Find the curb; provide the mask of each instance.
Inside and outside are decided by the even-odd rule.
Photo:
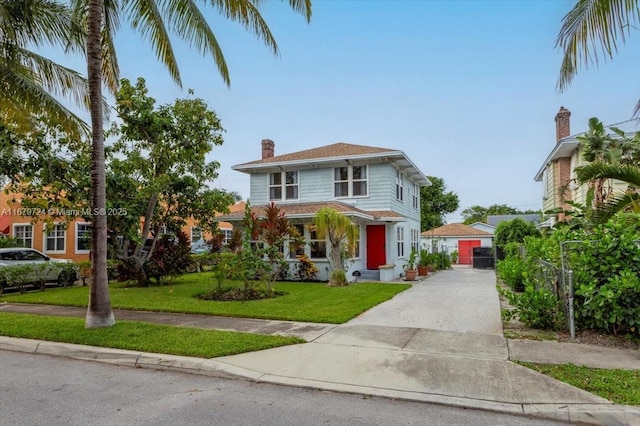
[[[281,385],[381,397],[487,411],[573,423],[628,426],[640,424],[640,407],[609,404],[523,404],[455,397],[439,394],[412,392],[389,389],[283,377],[237,367],[212,359],[208,359],[133,351],[73,344],[0,336],[0,350],[56,356],[136,368],[174,371],[230,379],[241,379]]]

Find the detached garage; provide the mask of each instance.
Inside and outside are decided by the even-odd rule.
[[[476,247],[492,247],[493,243],[493,234],[485,231],[481,230],[459,223],[453,223],[421,233],[421,247],[431,252],[444,252],[450,254],[456,250],[458,254],[458,264],[464,264],[471,265],[473,261],[473,249]]]

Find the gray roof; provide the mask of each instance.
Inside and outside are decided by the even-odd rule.
[[[542,216],[539,214],[515,214],[513,215],[491,215],[487,216],[487,224],[494,226],[497,226],[500,222],[513,220],[514,219],[519,218],[532,223],[537,224],[542,221]]]

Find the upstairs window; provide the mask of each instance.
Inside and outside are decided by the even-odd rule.
[[[368,183],[367,166],[361,165],[363,166],[350,166],[338,167],[334,169],[334,195],[336,198],[347,197],[362,197],[368,195]]]
[[[397,200],[402,201],[403,201],[404,193],[404,179],[403,174],[399,171],[397,172],[396,191],[396,196]]]
[[[420,189],[418,185],[417,184],[413,184],[412,204],[413,208],[418,209],[419,205],[419,199]]]
[[[269,178],[269,198],[271,201],[286,200],[298,200],[298,171],[287,171],[285,172],[280,172],[270,173]]]

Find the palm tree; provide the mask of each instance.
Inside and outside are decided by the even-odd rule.
[[[331,266],[333,270],[329,284],[332,285],[340,285],[345,284],[334,278],[341,273],[344,274],[343,253],[345,247],[348,255],[354,252],[355,246],[359,236],[359,227],[346,216],[331,208],[326,207],[319,210],[314,218],[314,228],[319,238],[328,238],[331,246]]]
[[[62,66],[28,49],[46,44],[64,48],[79,43],[83,36],[83,30],[73,22],[71,10],[66,6],[54,0],[3,0],[0,5],[0,120],[12,129],[19,133],[32,129],[37,121],[44,121],[61,126],[68,133],[74,135],[87,132],[87,125],[59,101],[56,96],[71,98],[79,105],[88,106],[87,92],[88,88],[87,82],[78,72]]]
[[[623,44],[630,35],[632,30],[638,31],[638,25],[640,21],[640,5],[637,0],[578,0],[575,6],[563,19],[563,23],[556,42],[556,47],[563,49],[564,55],[557,84],[559,91],[566,89],[577,73],[579,65],[587,67],[591,64],[597,65],[601,54],[605,59],[612,59],[618,49],[618,38]],[[634,109],[633,115],[640,118],[640,99]]]
[[[629,211],[640,213],[640,166],[631,164],[612,164],[601,161],[596,161],[587,165],[575,168],[576,175],[580,183],[591,182],[595,180],[613,179],[629,184],[626,191],[612,194],[599,206],[593,212],[593,220],[596,222],[605,222],[618,212]]]
[[[103,125],[100,105],[102,80],[113,93],[117,90],[119,72],[113,36],[120,26],[122,18],[128,20],[133,30],[149,41],[159,60],[164,64],[174,81],[181,87],[182,82],[169,35],[169,30],[205,55],[211,55],[224,82],[230,84],[229,72],[220,47],[214,34],[196,2],[177,0],[72,0],[72,6],[78,17],[86,17],[87,35],[87,57],[92,135],[92,156],[91,177],[92,207],[101,213],[106,206]],[[92,230],[92,250],[93,256],[92,283],[85,327],[90,328],[113,325],[114,321],[109,299],[106,263],[107,222],[105,214],[98,214],[93,217]],[[258,37],[277,55],[279,47],[258,9],[262,0],[209,0],[201,2],[218,10],[223,16],[239,23]],[[308,22],[311,17],[311,0],[288,0],[289,5],[295,12],[303,14]]]

